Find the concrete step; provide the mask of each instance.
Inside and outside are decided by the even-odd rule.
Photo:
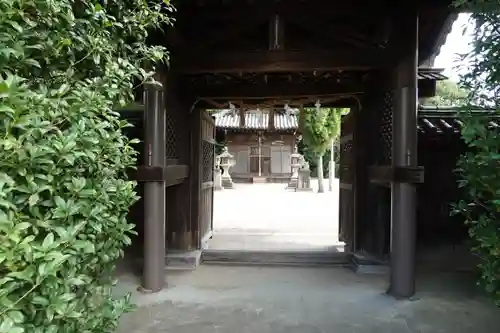
[[[257,184],[263,184],[267,183],[267,181],[266,177],[253,177],[252,179],[252,183]]]
[[[255,265],[297,266],[326,266],[330,267],[335,266],[348,267],[351,263],[351,255],[347,253],[330,251],[253,251],[223,250],[208,249],[202,251],[202,255],[201,260],[203,264]]]
[[[165,259],[165,271],[191,271],[196,269],[199,265],[201,261],[201,250],[194,250],[192,251],[171,251],[166,254]],[[119,271],[131,271],[139,275],[142,275],[142,273],[144,262],[143,258],[134,257],[136,258],[128,258],[128,259],[119,261]]]

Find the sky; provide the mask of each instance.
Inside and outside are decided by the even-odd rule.
[[[447,37],[445,44],[441,47],[439,55],[435,58],[434,68],[444,68],[444,74],[454,81],[458,81],[460,70],[455,67],[460,66],[461,62],[457,58],[457,54],[467,53],[471,50],[470,43],[472,39],[470,29],[464,33],[464,28],[468,26],[470,14],[460,14],[454,23],[451,31]]]

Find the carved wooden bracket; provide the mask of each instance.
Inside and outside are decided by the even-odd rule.
[[[369,176],[370,182],[377,183],[389,183],[393,182],[400,183],[411,183],[415,184],[424,182],[424,166],[408,167],[380,166],[373,166],[369,168]]]

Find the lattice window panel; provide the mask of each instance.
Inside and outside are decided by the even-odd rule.
[[[202,182],[208,182],[213,181],[214,158],[214,144],[211,143],[207,141],[203,140],[202,143]]]
[[[342,153],[346,154],[351,152],[353,147],[352,139],[341,145],[341,147]]]
[[[176,129],[176,123],[174,118],[172,114],[171,115],[167,110],[166,115],[166,157],[169,159],[175,159],[179,158],[178,152],[177,148],[178,140]]]
[[[393,95],[391,91],[384,93],[384,98],[381,107],[382,108],[381,113],[380,119],[379,132],[381,155],[381,164],[390,164],[392,159],[392,127],[393,105]]]
[[[354,149],[353,141],[349,140],[342,144],[340,148],[341,151],[340,156],[340,163],[339,167],[340,177],[341,181],[349,183],[353,181],[354,153]]]

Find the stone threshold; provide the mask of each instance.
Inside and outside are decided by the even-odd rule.
[[[179,271],[187,270],[187,271],[196,269],[200,265],[201,261],[201,256],[202,252],[201,250],[179,251],[170,251],[166,254],[165,259],[165,270],[169,271],[170,270]],[[133,268],[139,272],[142,271],[143,263],[143,258],[137,258],[133,260]]]
[[[221,264],[244,265],[259,265],[298,266],[349,266],[349,254],[341,252],[325,251],[295,251],[291,250],[277,251],[250,251],[228,250],[222,250],[208,249],[203,251],[202,256],[202,264]]]
[[[200,264],[215,265],[259,266],[333,267],[341,267],[348,268],[359,274],[386,274],[390,271],[388,263],[366,254],[342,252],[338,252],[326,250],[306,250],[298,251],[294,250],[270,251],[252,251],[204,249],[206,250],[178,251],[172,251],[167,254],[165,258],[165,269],[175,271],[186,271],[195,270]],[[142,267],[142,260],[136,260],[136,268]]]
[[[373,257],[363,254],[328,251],[329,250],[319,251],[294,251],[290,250],[284,251],[250,251],[220,250],[208,249],[203,251],[201,261],[203,264],[224,265],[251,265],[274,266],[289,266],[312,267],[343,267],[352,269],[354,272],[362,274],[386,274],[389,270],[388,264]]]

